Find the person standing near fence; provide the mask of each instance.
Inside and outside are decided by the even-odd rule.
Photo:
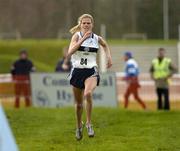
[[[55,71],[61,73],[66,72],[70,72],[72,66],[71,63],[70,59],[66,61],[68,62],[65,63],[67,63],[64,68],[62,66],[66,57],[68,51],[68,47],[65,47],[63,50],[63,56],[58,62],[56,66]]]
[[[11,72],[13,79],[15,87],[15,107],[18,108],[20,107],[20,97],[22,94],[25,98],[25,103],[26,107],[29,107],[31,105],[30,92],[30,78],[29,76],[30,72],[34,72],[35,70],[35,68],[31,60],[28,59],[28,54],[26,50],[24,49],[20,51],[19,55],[19,59],[14,62],[11,68]]]
[[[146,105],[145,104],[142,100],[139,95],[138,90],[140,87],[139,80],[138,82],[139,69],[138,65],[136,61],[132,56],[132,53],[130,52],[125,52],[124,56],[125,64],[125,77],[123,77],[123,80],[125,80],[127,84],[127,88],[124,95],[125,101],[124,107],[126,108],[128,107],[129,99],[129,98],[132,93],[136,101],[138,101],[139,104],[145,109],[146,109]]]
[[[156,90],[157,98],[158,98],[157,103],[157,107],[158,109],[162,109],[169,110],[170,109],[169,96],[169,79],[177,70],[176,68],[172,63],[170,58],[165,57],[165,49],[163,48],[159,48],[158,50],[158,54],[157,58],[153,59],[152,62],[150,69],[151,78],[155,81]],[[164,102],[163,100],[164,97]]]
[[[99,48],[99,44],[102,46],[106,54],[107,58],[107,68],[110,68],[112,65],[112,61],[111,57],[110,50],[105,40],[101,37],[93,33],[92,28],[93,30],[94,20],[92,16],[88,14],[83,14],[83,15],[79,17],[78,21],[78,25],[77,25],[70,30],[70,31],[73,35],[70,44],[66,60],[68,60],[71,56],[71,60],[73,68],[72,68],[70,76],[70,84],[72,84],[75,101],[76,116],[77,124],[76,135],[76,139],[78,140],[82,139],[83,135],[82,113],[83,111],[83,98],[87,99],[86,100],[86,126],[89,137],[93,137],[94,136],[94,132],[91,121],[92,105],[92,96],[93,92],[98,84],[100,79],[97,67],[96,56],[97,58],[97,52]]]

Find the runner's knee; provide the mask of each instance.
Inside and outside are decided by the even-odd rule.
[[[85,91],[84,93],[84,97],[88,99],[89,97],[90,99],[92,95],[92,91],[88,90],[90,91]]]
[[[79,109],[83,108],[83,103],[76,103],[75,105],[77,109]]]

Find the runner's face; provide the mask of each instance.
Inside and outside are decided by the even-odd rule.
[[[83,18],[81,22],[81,28],[84,32],[91,31],[92,31],[93,26],[92,22],[90,18]]]

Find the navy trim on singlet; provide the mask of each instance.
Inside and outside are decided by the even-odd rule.
[[[90,47],[80,46],[78,50],[79,51],[92,52],[93,52],[97,53],[98,49],[99,48],[94,48]]]
[[[82,32],[80,32],[81,37],[83,37]]]

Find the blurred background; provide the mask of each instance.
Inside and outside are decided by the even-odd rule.
[[[116,39],[133,38],[133,34],[138,33],[137,38],[134,34],[134,38],[160,39],[164,38],[164,34],[168,34],[165,38],[168,39],[178,39],[178,26],[180,22],[180,4],[179,0],[85,0],[75,0],[30,0],[32,1],[24,0],[0,0],[0,37],[1,39],[14,37],[22,39],[27,38],[45,39],[50,38],[69,38],[70,35],[68,31],[77,21],[77,17],[84,13],[89,13],[93,15],[95,20],[95,27],[94,32],[99,33],[103,24],[106,28],[106,34],[107,38]],[[168,33],[164,33],[164,29],[165,30],[167,30]],[[165,29],[164,26],[168,26],[168,29]]]
[[[178,46],[178,38],[180,38],[180,0],[85,0],[30,0],[0,0],[0,74],[1,72],[0,80],[1,98],[6,98],[13,95],[14,90],[10,72],[11,65],[18,57],[19,52],[22,48],[26,48],[28,51],[29,57],[34,63],[37,72],[55,72],[55,67],[59,59],[63,57],[63,49],[69,45],[71,35],[68,30],[77,23],[77,18],[84,13],[89,13],[93,16],[95,21],[94,32],[104,37],[108,42],[112,52],[113,64],[112,68],[108,70],[108,72],[115,72],[117,76],[118,101],[123,100],[123,94],[125,90],[124,83],[120,79],[124,70],[124,64],[123,55],[125,51],[131,51],[134,57],[139,64],[140,70],[140,80],[142,84],[141,95],[146,100],[155,100],[156,98],[154,91],[154,84],[149,75],[149,70],[152,59],[156,57],[158,48],[163,47],[167,50],[166,54],[176,66],[178,71],[171,84],[172,93],[172,97],[176,102],[175,106],[178,108],[178,100],[180,100],[180,75],[178,74],[180,71],[180,48]],[[107,72],[105,68],[105,63],[102,59],[102,54],[98,54],[98,61],[101,72]]]

